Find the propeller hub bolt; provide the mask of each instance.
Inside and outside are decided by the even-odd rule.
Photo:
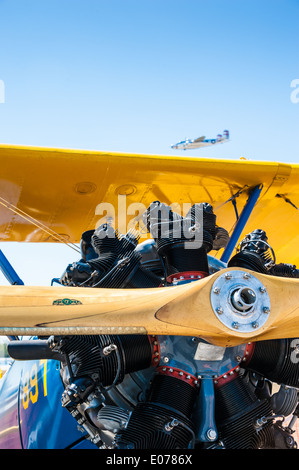
[[[208,439],[211,441],[213,441],[217,438],[217,434],[215,430],[211,428],[209,429],[208,429],[206,434]]]

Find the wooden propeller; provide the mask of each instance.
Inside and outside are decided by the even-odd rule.
[[[238,268],[227,268],[205,278],[186,284],[176,286],[146,289],[103,289],[67,287],[46,287],[0,286],[0,334],[7,335],[100,334],[147,334],[197,336],[213,344],[221,346],[233,346],[247,342],[271,339],[299,337],[299,279],[283,278],[265,275]],[[249,293],[251,300],[245,298],[249,311],[236,308],[239,297]]]

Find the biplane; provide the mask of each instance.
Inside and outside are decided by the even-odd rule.
[[[299,165],[275,162],[128,154],[1,145],[0,234],[3,249],[0,265],[11,285],[0,287],[0,333],[7,338],[8,354],[14,361],[0,381],[0,448],[97,448],[105,449],[252,448],[295,448],[292,426],[298,414],[299,362],[298,250],[299,226]],[[64,243],[74,250],[74,263],[47,286],[26,286],[5,257],[5,242]],[[291,425],[287,427],[275,421],[277,415],[292,416]]]
[[[227,142],[229,139],[229,131],[224,129],[223,134],[218,134],[216,138],[212,139],[208,139],[204,136],[194,139],[187,139],[183,141],[181,141],[171,146],[171,148],[180,150],[195,149],[203,147],[205,147],[217,144]]]

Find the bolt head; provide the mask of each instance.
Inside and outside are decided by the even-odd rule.
[[[220,292],[220,288],[216,287],[213,289],[213,291],[215,294],[219,294]]]
[[[222,307],[218,307],[216,310],[218,314],[223,314],[223,308]]]
[[[263,312],[266,314],[270,313],[270,308],[265,306],[264,308],[263,306]]]
[[[214,441],[217,437],[217,434],[215,430],[211,428],[209,430],[208,428],[206,435],[207,433],[207,437],[210,441]]]
[[[232,325],[233,328],[235,329],[239,329],[239,323],[237,322],[233,322]]]

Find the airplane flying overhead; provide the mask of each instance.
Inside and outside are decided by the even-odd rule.
[[[218,134],[216,138],[214,139],[207,139],[203,136],[193,140],[191,139],[187,139],[183,141],[177,143],[171,146],[171,148],[181,150],[193,149],[203,147],[210,146],[215,144],[227,142],[229,139],[229,131],[224,129],[223,134]]]

